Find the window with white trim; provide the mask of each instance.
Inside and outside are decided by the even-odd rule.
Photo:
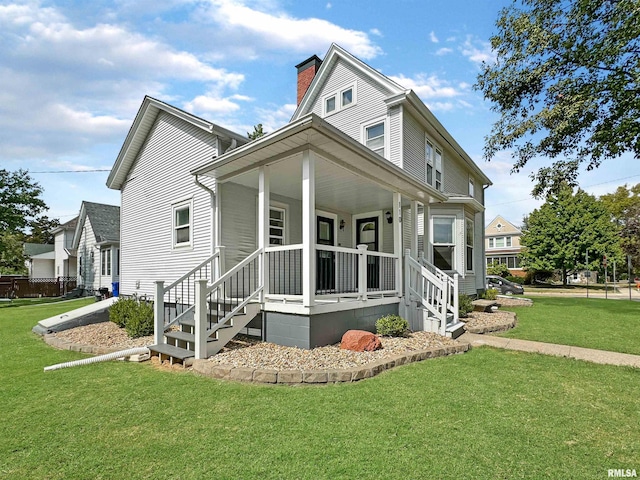
[[[465,236],[466,250],[465,254],[466,270],[469,271],[474,271],[474,221],[468,218],[465,221]]]
[[[521,267],[520,261],[520,257],[516,255],[511,255],[509,256],[490,256],[486,257],[487,266],[489,266],[493,263],[504,264],[510,269],[520,269]]]
[[[272,206],[269,211],[269,245],[285,245],[286,209]]]
[[[455,216],[434,216],[432,232],[433,255],[434,265],[440,269],[450,271],[455,269]]]
[[[331,114],[353,105],[356,103],[356,85],[352,84],[340,90],[330,93],[323,98],[323,102],[324,116]]]
[[[442,189],[442,153],[440,149],[436,147],[435,152],[435,183],[434,187],[441,192]]]
[[[385,121],[380,121],[364,127],[364,141],[365,145],[378,154],[385,157]]]
[[[101,276],[107,276],[111,275],[111,248],[101,250]]]
[[[442,155],[443,157],[442,149],[436,145],[427,137],[425,139],[425,182],[440,191],[443,189],[443,166]]]
[[[511,247],[512,245],[512,237],[510,236],[505,236],[503,237],[490,237],[489,240],[489,248],[500,248]]]
[[[473,198],[475,195],[475,190],[474,179],[471,177],[469,177],[469,188],[468,190],[469,196]]]
[[[190,246],[192,242],[192,201],[189,200],[181,203],[174,204],[172,209],[173,215],[173,246],[175,247]]]

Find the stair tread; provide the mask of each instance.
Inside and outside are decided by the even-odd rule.
[[[148,347],[151,352],[154,352],[180,359],[181,360],[188,358],[194,357],[195,352],[178,347],[170,345],[164,344],[158,344]]]
[[[179,340],[188,341],[193,341],[196,339],[195,338],[194,334],[186,332],[180,331],[169,331],[164,333],[165,337]]]

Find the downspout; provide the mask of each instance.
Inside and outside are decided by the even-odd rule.
[[[216,215],[216,199],[215,192],[210,188],[205,185],[199,181],[197,173],[194,177],[194,183],[201,188],[208,192],[210,196],[210,205],[212,213],[211,234],[211,254],[213,255],[217,246],[215,239],[216,232],[215,231],[216,220],[213,215]]]

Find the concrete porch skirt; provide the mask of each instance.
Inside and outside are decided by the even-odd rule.
[[[353,329],[365,330],[375,332],[375,324],[378,319],[386,315],[398,314],[398,304],[394,303],[342,311],[309,315],[303,315],[275,312],[263,312],[263,339],[268,342],[286,346],[297,347],[307,349],[334,344],[339,342],[346,331]]]

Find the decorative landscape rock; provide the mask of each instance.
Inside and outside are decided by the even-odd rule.
[[[382,344],[378,336],[370,332],[361,330],[348,330],[343,336],[341,341],[340,348],[359,352],[370,351],[374,351],[382,348]]]

